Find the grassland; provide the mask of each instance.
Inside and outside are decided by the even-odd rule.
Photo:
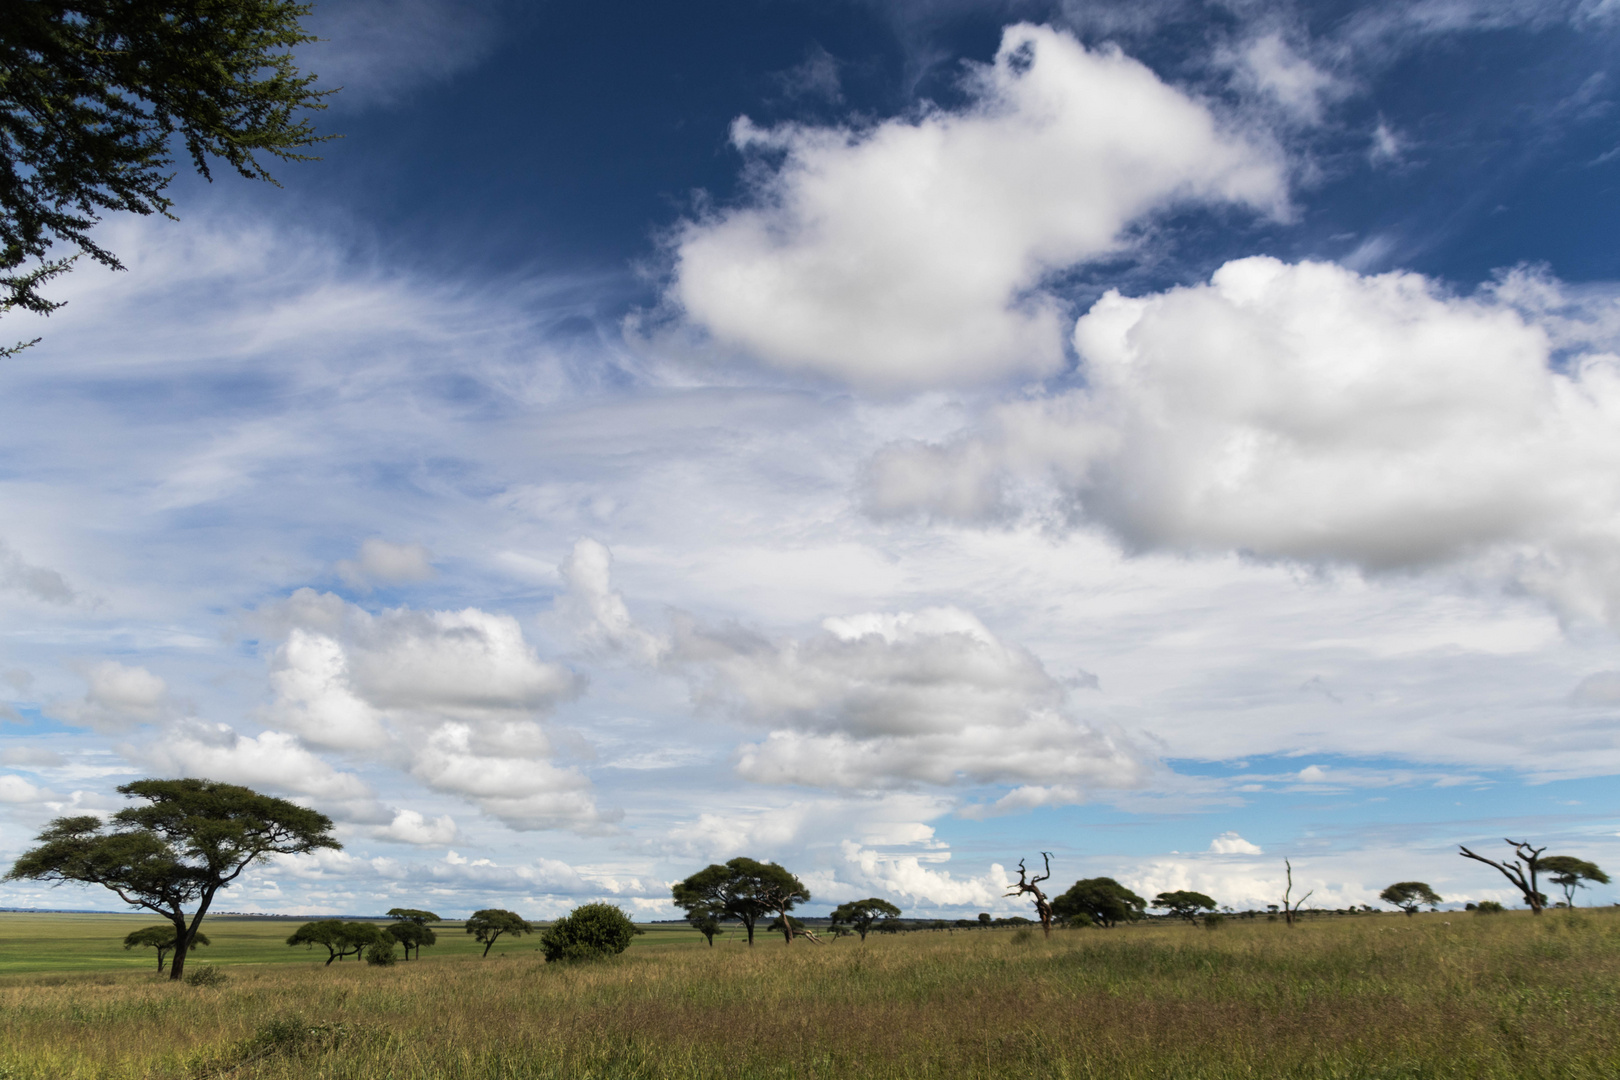
[[[401,1080],[752,1078],[1233,1078],[1612,1078],[1620,1073],[1620,912],[1563,914],[1380,916],[1304,923],[1239,922],[1211,931],[1169,924],[1057,932],[1050,941],[1017,930],[920,933],[816,946],[764,938],[752,949],[726,938],[713,950],[676,932],[648,935],[615,961],[577,966],[544,965],[527,942],[484,960],[443,946],[428,959],[381,969],[350,962],[326,967],[297,949],[304,962],[252,963],[248,944],[217,946],[229,982],[216,990],[172,984],[126,966],[0,977],[0,1076],[10,1080],[149,1077],[350,1078]]]

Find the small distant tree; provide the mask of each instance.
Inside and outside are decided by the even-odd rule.
[[[166,954],[175,948],[176,933],[174,927],[167,925],[153,925],[133,931],[124,938],[124,948],[127,950],[138,947],[152,947],[156,949],[158,970],[161,975],[164,969]],[[193,939],[193,947],[211,945],[207,936],[199,932]]]
[[[624,952],[638,931],[627,915],[618,907],[603,902],[583,905],[542,931],[540,942],[546,961],[580,961],[601,959]]]
[[[992,925],[992,916],[988,913],[982,912],[978,914],[978,921],[980,925],[986,927]]]
[[[1414,915],[1420,907],[1426,905],[1432,908],[1442,902],[1442,898],[1426,883],[1413,881],[1392,884],[1380,893],[1381,900],[1406,912],[1409,916]]]
[[[1594,863],[1571,856],[1549,856],[1539,860],[1540,869],[1547,873],[1551,881],[1563,890],[1568,906],[1575,907],[1573,897],[1575,888],[1586,887],[1586,882],[1609,884],[1612,879]]]
[[[433,912],[419,909],[393,908],[386,914],[396,922],[385,930],[391,939],[402,946],[406,960],[410,960],[414,949],[419,960],[419,949],[424,945],[431,946],[436,945],[436,934],[426,923],[443,921]]]
[[[1156,895],[1150,906],[1155,909],[1167,910],[1168,914],[1190,921],[1195,921],[1200,912],[1215,911],[1218,906],[1214,900],[1206,895],[1195,891],[1179,890],[1160,893]]]
[[[169,920],[176,933],[169,978],[181,979],[186,955],[215,896],[262,857],[342,847],[331,835],[332,819],[313,810],[239,786],[200,779],[146,779],[119,786],[118,792],[143,803],[116,812],[107,823],[94,816],[57,818],[38,836],[38,846],[19,857],[5,879],[87,883],[106,887],[131,906],[146,908]]]
[[[1111,877],[1099,877],[1078,881],[1053,901],[1053,912],[1071,924],[1097,923],[1105,927],[1113,927],[1122,922],[1136,921],[1142,918],[1147,903],[1144,899]]]
[[[714,937],[724,933],[720,918],[720,914],[711,908],[699,906],[687,911],[686,921],[703,935],[712,949],[714,942]]]
[[[1052,905],[1042,890],[1038,889],[1038,884],[1050,878],[1050,852],[1042,852],[1044,872],[1037,876],[1029,877],[1022,858],[1018,865],[1019,879],[1016,885],[1009,884],[1010,890],[1005,896],[1012,897],[1029,895],[1034,903],[1043,931],[1043,935],[1049,938],[1054,911]]]
[[[486,957],[495,941],[504,934],[518,937],[531,932],[534,928],[516,913],[502,909],[483,909],[472,914],[465,924],[465,932],[474,935],[475,941],[485,946],[482,956]]]
[[[898,918],[902,912],[896,905],[880,898],[869,898],[864,900],[847,902],[834,909],[830,917],[832,923],[849,925],[859,936],[860,940],[864,942],[866,936],[880,920]]]
[[[1492,866],[1496,869],[1520,891],[1533,914],[1539,916],[1546,905],[1546,896],[1539,891],[1538,876],[1541,869],[1541,856],[1547,847],[1535,848],[1527,841],[1515,841],[1504,838],[1504,842],[1513,848],[1514,857],[1500,862],[1478,855],[1465,846],[1460,847],[1460,856]]]
[[[327,949],[329,955],[326,965],[350,955],[358,957],[367,946],[386,939],[384,931],[372,923],[327,919],[307,922],[286,939],[287,946],[303,945],[310,950],[317,945]]]
[[[1286,923],[1291,926],[1295,923],[1299,916],[1299,910],[1307,899],[1314,893],[1314,889],[1310,890],[1297,901],[1291,901],[1292,884],[1291,862],[1285,858],[1286,887],[1283,899],[1282,909]]]

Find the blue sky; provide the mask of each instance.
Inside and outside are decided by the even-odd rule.
[[[1425,879],[1451,901],[1516,898],[1455,849],[1524,836],[1611,867],[1619,863],[1620,315],[1614,197],[1620,157],[1614,78],[1620,9],[1606,3],[1230,4],[802,3],[517,5],[352,1],[319,5],[305,63],[335,87],[324,161],[279,169],[283,187],[178,179],[180,221],[108,220],[101,233],[129,271],[82,268],[54,286],[69,305],[45,321],[7,315],[6,333],[45,340],[0,370],[0,852],[12,859],[52,816],[116,808],[115,785],[143,775],[209,775],[306,801],[337,819],[344,852],[271,865],[232,889],[231,910],[366,912],[406,903],[452,914],[495,905],[545,917],[596,897],[667,918],[668,882],[737,853],[783,861],[826,903],[880,894],[917,913],[1011,912],[1004,869],[1048,849],[1057,881],[1109,873],[1144,893],[1193,886],[1236,908],[1276,902],[1284,857],[1325,906],[1370,902],[1393,880]],[[96,894],[6,884],[0,905],[106,907]]]

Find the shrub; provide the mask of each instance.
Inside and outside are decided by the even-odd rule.
[[[1205,930],[1216,930],[1225,922],[1225,918],[1221,913],[1212,912],[1205,915],[1202,920]]]
[[[188,985],[196,987],[217,987],[223,985],[227,980],[226,974],[215,965],[206,965],[197,968],[184,976],[184,982]]]
[[[546,929],[541,936],[541,947],[547,962],[603,959],[624,952],[637,932],[629,917],[618,907],[604,903],[594,903],[581,906]]]
[[[1500,913],[1505,910],[1502,904],[1498,902],[1489,900],[1479,902],[1475,908],[1476,914],[1489,914]]]
[[[394,941],[390,940],[377,940],[365,948],[364,959],[368,965],[377,966],[390,966],[396,962]]]

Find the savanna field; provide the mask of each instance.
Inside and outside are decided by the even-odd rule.
[[[1620,912],[1600,909],[1570,913],[1375,915],[1282,922],[1230,920],[1216,930],[1159,922],[1107,930],[974,930],[847,938],[820,946],[763,935],[750,951],[732,931],[710,948],[691,930],[653,926],[617,959],[578,965],[544,964],[533,938],[499,941],[488,958],[452,924],[422,959],[379,969],[350,959],[323,967],[324,956],[281,944],[295,923],[219,918],[204,924],[213,942],[187,965],[213,964],[228,977],[215,988],[159,980],[151,950],[125,953],[119,942],[143,917],[0,914],[0,1076],[6,1080],[173,1077],[489,1080],[496,1078],[1098,1078],[1608,1078],[1620,1075]]]

